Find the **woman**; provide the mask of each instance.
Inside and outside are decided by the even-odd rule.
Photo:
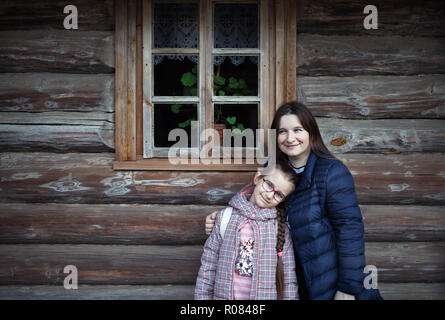
[[[353,179],[348,169],[331,154],[323,142],[315,119],[309,110],[302,103],[290,102],[281,106],[275,114],[271,128],[277,131],[277,147],[276,154],[277,160],[284,159],[300,177],[300,182],[286,203],[287,219],[294,246],[300,299],[382,299],[378,289],[364,289],[365,250],[363,237],[364,227],[355,192]],[[213,213],[206,218],[206,232],[213,227]]]

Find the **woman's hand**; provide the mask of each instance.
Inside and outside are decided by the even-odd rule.
[[[205,224],[205,231],[207,235],[211,235],[210,234],[213,228],[215,223],[216,215],[218,211],[214,211],[206,217]]]
[[[334,300],[355,300],[355,297],[352,295],[347,294],[340,291],[337,291],[335,295]]]

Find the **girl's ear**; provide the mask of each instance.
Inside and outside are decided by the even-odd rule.
[[[262,176],[260,172],[257,172],[254,177],[253,184],[254,182],[254,186],[255,185],[261,180]]]

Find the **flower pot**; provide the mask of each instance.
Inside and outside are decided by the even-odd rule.
[[[215,123],[214,126],[214,130],[216,130],[218,132],[220,141],[220,146],[223,146],[223,130],[227,128],[226,125],[227,124],[221,124]]]

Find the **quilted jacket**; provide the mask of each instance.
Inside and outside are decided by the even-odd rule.
[[[364,279],[368,275],[364,273],[365,263],[364,227],[361,212],[358,205],[352,176],[347,167],[338,160],[321,158],[311,153],[298,185],[289,198],[286,204],[288,219],[294,246],[300,294],[300,299],[333,299],[337,290],[355,296],[356,300],[365,299],[382,299],[378,289],[364,289]]]

